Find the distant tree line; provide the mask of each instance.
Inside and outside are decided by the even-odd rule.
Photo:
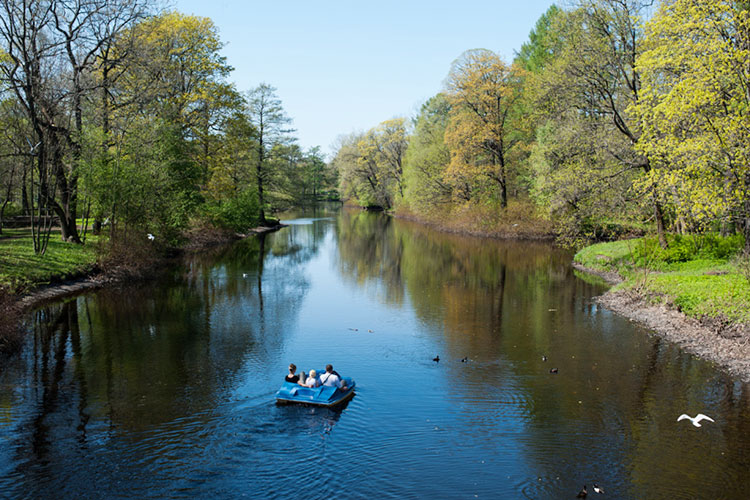
[[[4,216],[18,214],[29,216],[37,252],[45,251],[53,218],[58,221],[64,240],[79,243],[86,239],[80,228],[107,226],[113,241],[135,231],[154,233],[168,241],[177,241],[189,225],[205,222],[240,231],[265,222],[268,210],[327,197],[338,182],[318,148],[303,151],[296,142],[274,87],[264,84],[243,93],[228,81],[232,68],[220,53],[222,43],[210,19],[157,10],[147,0],[0,0],[0,233]]]
[[[629,231],[654,230],[662,246],[668,245],[667,233],[742,233],[747,253],[750,249],[750,3],[733,0],[579,0],[569,8],[552,7],[542,15],[510,65],[489,49],[467,50],[451,66],[442,92],[428,100],[414,119],[391,119],[367,132],[343,138],[332,164],[339,170],[341,196],[360,205],[407,211],[427,216],[469,206],[493,206],[502,217],[510,202],[521,200],[534,206],[540,216],[553,220],[561,238],[570,244],[615,237]]]

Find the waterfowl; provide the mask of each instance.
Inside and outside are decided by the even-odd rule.
[[[587,494],[588,494],[586,485],[584,485],[582,490],[577,494],[576,498],[586,498]]]
[[[468,357],[465,357],[461,359],[461,362],[464,363],[468,362]]]
[[[439,362],[440,360],[439,355],[438,355],[434,358],[433,359],[434,362]]]
[[[557,374],[558,372],[558,368],[551,368],[549,371],[549,373],[553,374]]]
[[[713,422],[715,421],[713,419],[703,414],[699,413],[695,417],[691,417],[686,414],[682,414],[677,420],[678,422],[684,419],[688,419],[692,422],[695,427],[701,427],[700,420],[707,420]]]
[[[599,494],[603,494],[604,492],[604,490],[595,483],[593,486],[593,491]]]
[[[546,362],[547,360],[547,356],[545,355],[543,355],[541,359],[542,359],[543,362]]]

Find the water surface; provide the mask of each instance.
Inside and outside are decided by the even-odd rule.
[[[320,210],[288,216],[288,228],[189,258],[158,281],[94,293],[41,308],[28,318],[28,339],[21,355],[3,360],[0,369],[0,497],[17,498],[331,498],[573,498],[583,485],[603,485],[609,498],[745,498],[750,484],[750,391],[711,365],[683,352],[644,329],[596,305],[592,298],[607,288],[570,268],[571,254],[546,243],[506,242],[443,234],[375,213]],[[339,372],[357,380],[356,397],[340,410],[275,405],[274,396],[291,361],[305,371],[332,363]],[[717,421],[698,428],[675,419],[682,413],[707,413]]]

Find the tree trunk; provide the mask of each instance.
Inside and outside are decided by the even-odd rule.
[[[264,206],[263,183],[263,167],[264,155],[263,132],[263,126],[261,121],[259,140],[259,145],[258,150],[259,154],[256,169],[256,175],[258,187],[259,205],[259,224],[264,227],[267,223],[265,216]]]
[[[665,234],[663,212],[661,204],[658,200],[654,199],[654,215],[657,227],[657,232],[659,243],[662,249],[666,249],[668,245]]]

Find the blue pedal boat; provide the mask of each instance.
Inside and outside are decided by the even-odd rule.
[[[276,400],[277,404],[298,403],[329,407],[337,406],[353,397],[356,384],[352,378],[347,377],[343,377],[342,381],[346,383],[346,389],[342,390],[336,387],[321,386],[316,388],[310,388],[301,386],[295,383],[284,382],[281,388],[276,392]]]

